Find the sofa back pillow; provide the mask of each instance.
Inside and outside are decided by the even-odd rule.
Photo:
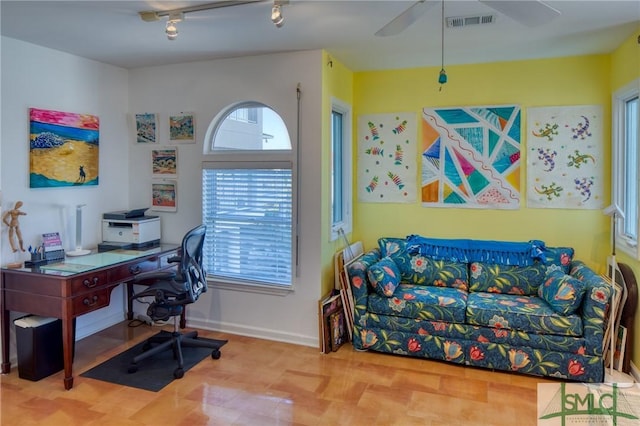
[[[369,267],[367,271],[369,282],[374,291],[382,296],[388,297],[392,297],[396,288],[399,285],[401,277],[399,269],[393,260],[389,257],[385,257]]]
[[[470,266],[470,291],[522,295],[537,295],[539,286],[544,282],[546,274],[547,267],[539,262],[526,266],[491,264],[480,262],[472,262]]]
[[[558,313],[565,316],[573,314],[581,304],[586,287],[585,283],[577,279],[558,270],[555,270],[548,273],[545,281],[539,288],[538,296],[547,302],[552,309]]]
[[[570,247],[546,247],[543,255],[545,259],[545,265],[552,270],[558,268],[562,270],[565,274],[569,274],[571,268],[571,264],[574,256],[574,249]]]
[[[410,255],[406,249],[406,240],[398,238],[380,238],[378,242],[380,250],[382,256],[391,258],[397,266],[400,272],[402,281],[414,284],[437,286],[454,288],[466,291],[468,290],[468,270],[466,263],[457,262],[446,260],[434,260],[430,258],[419,255]]]

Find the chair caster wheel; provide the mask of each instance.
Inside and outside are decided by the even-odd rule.
[[[173,373],[175,379],[181,379],[184,375],[184,370],[181,368],[176,368]]]
[[[212,359],[218,360],[221,356],[221,352],[218,350],[213,350],[211,354]]]
[[[134,373],[138,371],[138,366],[134,364],[131,364],[128,368],[128,373],[130,374]]]

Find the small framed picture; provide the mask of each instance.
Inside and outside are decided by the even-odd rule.
[[[162,149],[155,149],[151,150],[152,168],[152,175],[156,178],[177,178],[177,147],[167,147]]]
[[[195,120],[194,113],[187,113],[181,112],[169,115],[169,141],[176,143],[195,143]]]
[[[157,211],[177,212],[177,181],[173,180],[154,180],[152,183],[152,200],[151,209]]]
[[[158,140],[157,135],[157,131],[158,115],[154,113],[140,113],[135,115],[134,120],[135,118],[136,143],[157,143]]]

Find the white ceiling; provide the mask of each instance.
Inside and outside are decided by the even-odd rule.
[[[166,18],[156,22],[143,22],[137,12],[145,10],[164,10],[212,1],[11,1],[1,0],[0,7],[2,35],[122,67],[129,68],[266,53],[323,48],[353,71],[402,68],[441,65],[441,8],[439,0],[425,0],[436,3],[408,29],[396,36],[376,37],[374,33],[392,19],[412,5],[414,1],[344,0],[293,0],[282,8],[286,24],[277,29],[270,20],[272,1],[266,0],[261,2],[187,14],[185,21],[178,24],[179,36],[175,41],[168,41],[164,33]],[[464,64],[603,53],[609,53],[640,28],[640,0],[570,1],[545,1],[561,12],[560,16],[539,26],[529,28],[477,1],[445,0],[445,16],[464,16],[493,13],[496,19],[495,24],[445,29],[445,64]]]

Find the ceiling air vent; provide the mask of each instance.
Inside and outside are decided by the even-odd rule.
[[[455,17],[447,17],[447,27],[452,28],[464,27],[471,25],[492,24],[495,20],[494,15],[475,15],[477,16]]]

